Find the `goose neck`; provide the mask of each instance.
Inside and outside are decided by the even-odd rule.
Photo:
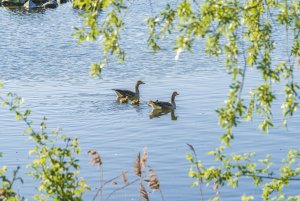
[[[175,96],[175,94],[172,94],[171,100],[171,104],[172,104],[174,109],[176,109]]]
[[[139,93],[139,86],[138,82],[135,86],[135,91],[138,96]]]

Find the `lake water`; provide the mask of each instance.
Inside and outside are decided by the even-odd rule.
[[[19,14],[0,8],[0,79],[5,85],[4,92],[12,91],[25,98],[25,106],[33,111],[32,117],[36,125],[45,115],[49,119],[48,128],[62,128],[68,136],[78,136],[82,151],[80,157],[81,173],[93,190],[85,194],[85,200],[91,200],[99,183],[97,168],[91,166],[87,151],[95,148],[101,154],[104,165],[104,179],[109,179],[119,174],[121,170],[132,170],[137,153],[147,147],[149,154],[149,163],[157,172],[165,199],[173,201],[200,200],[198,188],[191,188],[192,179],[188,178],[189,163],[184,157],[189,150],[185,143],[193,144],[200,158],[207,166],[213,164],[212,159],[205,154],[219,145],[219,137],[223,132],[218,125],[215,109],[222,105],[227,93],[230,77],[226,75],[223,63],[213,58],[205,56],[200,48],[191,53],[183,53],[178,61],[175,61],[170,41],[163,42],[163,50],[155,55],[145,48],[147,43],[147,33],[145,13],[151,15],[149,5],[142,1],[131,6],[126,15],[127,27],[122,41],[128,57],[125,63],[110,61],[108,66],[102,73],[102,79],[88,77],[88,66],[100,58],[99,43],[89,43],[78,45],[72,35],[75,26],[80,26],[81,20],[77,11],[73,10],[70,4],[65,4],[54,10],[47,10],[43,13]],[[272,153],[275,169],[289,148],[298,148],[300,140],[299,132],[299,117],[298,113],[290,122],[288,131],[280,127],[280,98],[274,108],[274,121],[277,129],[273,130],[267,135],[261,133],[257,128],[257,122],[243,124],[235,131],[236,137],[230,150],[233,153],[256,151],[259,158]],[[25,184],[16,186],[19,193],[32,200],[34,181],[24,174],[29,171],[25,167],[30,161],[28,151],[34,144],[21,134],[25,127],[23,123],[15,120],[14,115],[1,107],[0,120],[0,150],[4,155],[0,162],[0,166],[5,165],[12,169],[20,165]],[[177,107],[176,113],[177,119],[173,121],[170,114],[150,119],[151,110],[146,104],[149,99],[169,100],[171,93],[175,90],[180,94],[176,99]],[[124,88],[133,89],[135,82],[140,79],[147,83],[141,86],[141,105],[137,106],[116,103],[113,88]],[[244,179],[237,190],[226,187],[220,191],[222,200],[240,200],[240,195],[247,194],[259,195],[260,189],[249,186],[250,180]],[[136,185],[114,195],[111,200],[138,200],[138,191]],[[259,79],[256,71],[248,71],[246,89],[257,85]],[[278,44],[279,48],[275,56],[277,60],[284,59],[285,49]],[[212,195],[212,186],[206,186],[204,190],[205,201]],[[296,183],[290,187],[290,194],[299,193]],[[160,200],[159,192],[150,194],[150,200]],[[112,191],[113,185],[104,191],[105,196]],[[284,39],[279,30],[277,41]],[[278,94],[282,94],[279,87],[274,89]],[[153,12],[162,8],[157,5]],[[130,178],[134,178],[132,172]],[[299,75],[295,79],[299,80]]]

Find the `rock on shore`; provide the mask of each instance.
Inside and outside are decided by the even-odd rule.
[[[57,8],[59,4],[65,3],[69,1],[70,0],[0,0],[0,7],[2,4],[2,6],[10,8],[11,7],[19,7],[28,10],[40,9]]]

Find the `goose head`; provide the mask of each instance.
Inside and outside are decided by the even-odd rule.
[[[178,94],[175,90],[172,95],[172,96],[176,97],[175,96],[179,95],[179,92]]]
[[[138,80],[136,84],[138,86],[142,84],[146,84],[142,81],[140,80]]]

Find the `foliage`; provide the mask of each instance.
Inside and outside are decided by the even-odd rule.
[[[7,171],[7,167],[5,166],[0,167],[0,200],[7,201],[18,201],[25,200],[19,196],[13,189],[13,184],[17,181],[19,180],[22,184],[23,182],[22,178],[18,177],[17,176],[18,170],[19,172],[20,167],[17,167],[17,169],[13,171],[13,177],[11,181],[6,175]],[[1,88],[3,85],[4,84],[0,82],[0,94],[1,92]],[[0,152],[0,160],[2,157],[2,152]]]
[[[169,5],[162,13],[155,17],[148,19],[151,34],[154,30],[154,34],[150,35],[149,46],[153,46],[151,40],[155,41],[172,30],[176,30],[180,33],[175,42],[175,49],[178,54],[185,50],[190,50],[196,39],[206,39],[206,53],[210,55],[217,56],[224,55],[227,69],[232,78],[232,82],[227,100],[225,106],[217,110],[219,118],[220,126],[226,130],[221,139],[228,147],[233,136],[232,129],[237,126],[242,119],[251,120],[255,112],[263,117],[260,127],[263,131],[267,132],[270,127],[273,127],[272,118],[271,107],[276,95],[272,90],[272,86],[277,83],[285,83],[285,90],[286,98],[282,105],[284,118],[292,115],[298,105],[297,101],[299,85],[296,84],[293,79],[293,66],[291,62],[291,56],[296,57],[299,50],[299,29],[295,26],[300,10],[298,3],[291,3],[274,1],[270,0],[266,1],[245,1],[245,3],[233,0],[229,1],[207,0],[197,7],[190,1],[185,0],[180,2],[177,8],[171,9]],[[274,26],[278,29],[285,29],[287,35],[290,29],[294,32],[293,46],[287,56],[286,61],[282,61],[277,64],[272,60],[272,54],[275,49],[275,44],[273,35],[275,31]],[[249,92],[249,98],[247,102],[241,97],[248,67],[253,68],[257,68],[260,72],[263,82]],[[276,9],[279,9],[279,13],[275,17],[270,13],[272,8],[275,14]]]
[[[11,180],[7,178],[6,174],[7,170],[7,168],[8,167],[4,166],[0,168],[0,180],[1,184],[0,189],[0,200],[7,201],[23,201],[24,199],[25,198],[21,198],[13,189],[13,186],[15,182],[19,180],[22,184],[23,182],[22,178],[18,177],[17,176],[18,170],[19,172],[20,167],[17,167],[17,169],[13,171],[13,177]],[[1,158],[1,154],[0,156]]]
[[[78,160],[76,157],[80,151],[77,138],[71,138],[61,134],[61,130],[53,130],[50,134],[47,132],[46,121],[45,117],[40,124],[40,131],[35,131],[33,127],[33,122],[29,120],[30,110],[22,111],[20,107],[23,104],[24,100],[16,95],[17,94],[8,93],[6,98],[1,97],[2,105],[7,106],[10,110],[16,114],[16,119],[24,121],[27,126],[26,132],[35,144],[35,148],[29,152],[29,153],[35,157],[32,163],[27,166],[32,168],[31,175],[40,182],[38,189],[39,193],[35,194],[34,198],[39,201],[46,200],[61,200],[78,201],[82,200],[82,193],[89,189],[89,188],[83,179],[79,178],[79,169]],[[12,185],[14,181],[20,179],[15,177],[17,171],[14,172],[14,177],[11,183],[4,175],[7,168],[3,167],[1,171],[2,185],[5,192],[5,196],[7,200],[17,200],[12,198],[15,194],[12,189]]]
[[[190,145],[193,154],[187,154],[187,158],[192,164],[191,168],[189,172],[189,176],[195,179],[194,185],[199,185],[199,182],[203,182],[207,183],[214,182],[216,197],[219,197],[219,186],[223,186],[227,184],[234,188],[238,186],[240,177],[249,177],[252,179],[255,186],[262,187],[262,198],[265,200],[282,200],[286,199],[293,200],[298,200],[300,196],[284,196],[284,188],[288,186],[291,181],[300,181],[299,175],[300,171],[299,162],[300,164],[300,151],[290,150],[286,158],[282,162],[279,175],[276,172],[272,171],[272,165],[271,158],[268,154],[265,159],[258,160],[257,162],[253,162],[254,153],[238,154],[233,154],[229,157],[222,153],[224,146],[214,151],[209,152],[209,155],[213,155],[218,162],[220,162],[220,166],[216,167],[212,166],[208,168],[204,167],[202,162],[198,160],[193,147]],[[264,182],[267,178],[271,182]],[[242,198],[246,200],[246,197]]]
[[[101,0],[97,1],[89,0],[74,0],[73,3],[73,7],[86,10],[84,11],[88,11],[81,15],[84,19],[84,25],[80,28],[76,28],[76,33],[74,34],[78,39],[79,44],[84,41],[93,41],[101,36],[101,41],[103,49],[103,59],[97,64],[91,64],[90,75],[93,76],[98,76],[107,61],[108,54],[112,54],[116,55],[120,62],[125,59],[125,52],[120,46],[119,39],[120,41],[120,33],[124,23],[121,15],[121,11],[126,8],[122,0]],[[102,21],[100,26],[98,26],[98,22],[99,10],[103,10],[106,9],[107,11],[105,18]]]
[[[228,184],[234,188],[238,186],[240,177],[248,177],[253,179],[255,185],[263,188],[262,196],[263,200],[300,200],[299,196],[286,196],[284,190],[291,180],[296,180],[299,173],[299,150],[290,150],[283,162],[279,172],[271,172],[271,156],[266,156],[264,160],[254,161],[254,153],[235,154],[230,156],[224,152],[229,149],[234,136],[233,129],[244,121],[251,121],[254,117],[258,116],[262,119],[258,127],[265,132],[274,126],[272,108],[275,99],[279,97],[273,90],[274,86],[278,88],[284,84],[283,94],[285,96],[281,106],[283,116],[282,125],[286,126],[288,118],[292,116],[298,107],[299,97],[298,93],[300,86],[294,81],[294,63],[291,61],[299,56],[300,40],[300,5],[298,1],[292,0],[247,0],[243,1],[233,0],[203,0],[201,4],[194,0],[180,0],[176,6],[166,5],[165,9],[154,17],[148,17],[148,24],[149,31],[148,46],[155,52],[160,50],[159,40],[164,39],[166,35],[176,33],[176,39],[174,43],[174,48],[176,52],[176,58],[180,57],[181,52],[190,51],[197,45],[196,41],[205,40],[205,53],[212,56],[224,58],[228,73],[232,79],[225,105],[217,110],[220,125],[225,131],[220,138],[222,143],[216,150],[209,153],[218,163],[219,167],[211,166],[206,168],[195,156],[196,151],[192,149],[193,154],[188,154],[187,158],[193,164],[189,176],[196,179],[194,184],[201,186],[202,182],[208,183],[213,181],[216,191],[219,191],[219,187]],[[120,17],[125,8],[121,4],[113,5],[114,1],[108,1],[112,3],[104,8],[102,17],[104,22],[98,26],[98,19],[96,15],[92,18],[88,17],[95,9],[86,9],[84,15],[85,23],[83,28],[76,30],[80,42],[86,40],[100,38],[103,46],[103,58],[101,66],[94,65],[91,74],[98,75],[108,58],[108,53],[112,54],[119,58],[124,53],[119,45],[121,34],[120,30],[124,28],[125,24]],[[279,30],[285,35],[287,41],[282,41],[287,48],[285,61],[275,61],[272,57],[276,48],[276,44],[274,40],[274,33]],[[258,70],[262,81],[248,92],[243,91],[247,72],[249,68]],[[254,200],[252,195],[244,195],[241,200]],[[112,12],[118,13],[117,18],[110,18]],[[109,33],[115,33],[111,39]],[[248,97],[241,96],[248,93]],[[269,178],[272,182],[265,182]]]

